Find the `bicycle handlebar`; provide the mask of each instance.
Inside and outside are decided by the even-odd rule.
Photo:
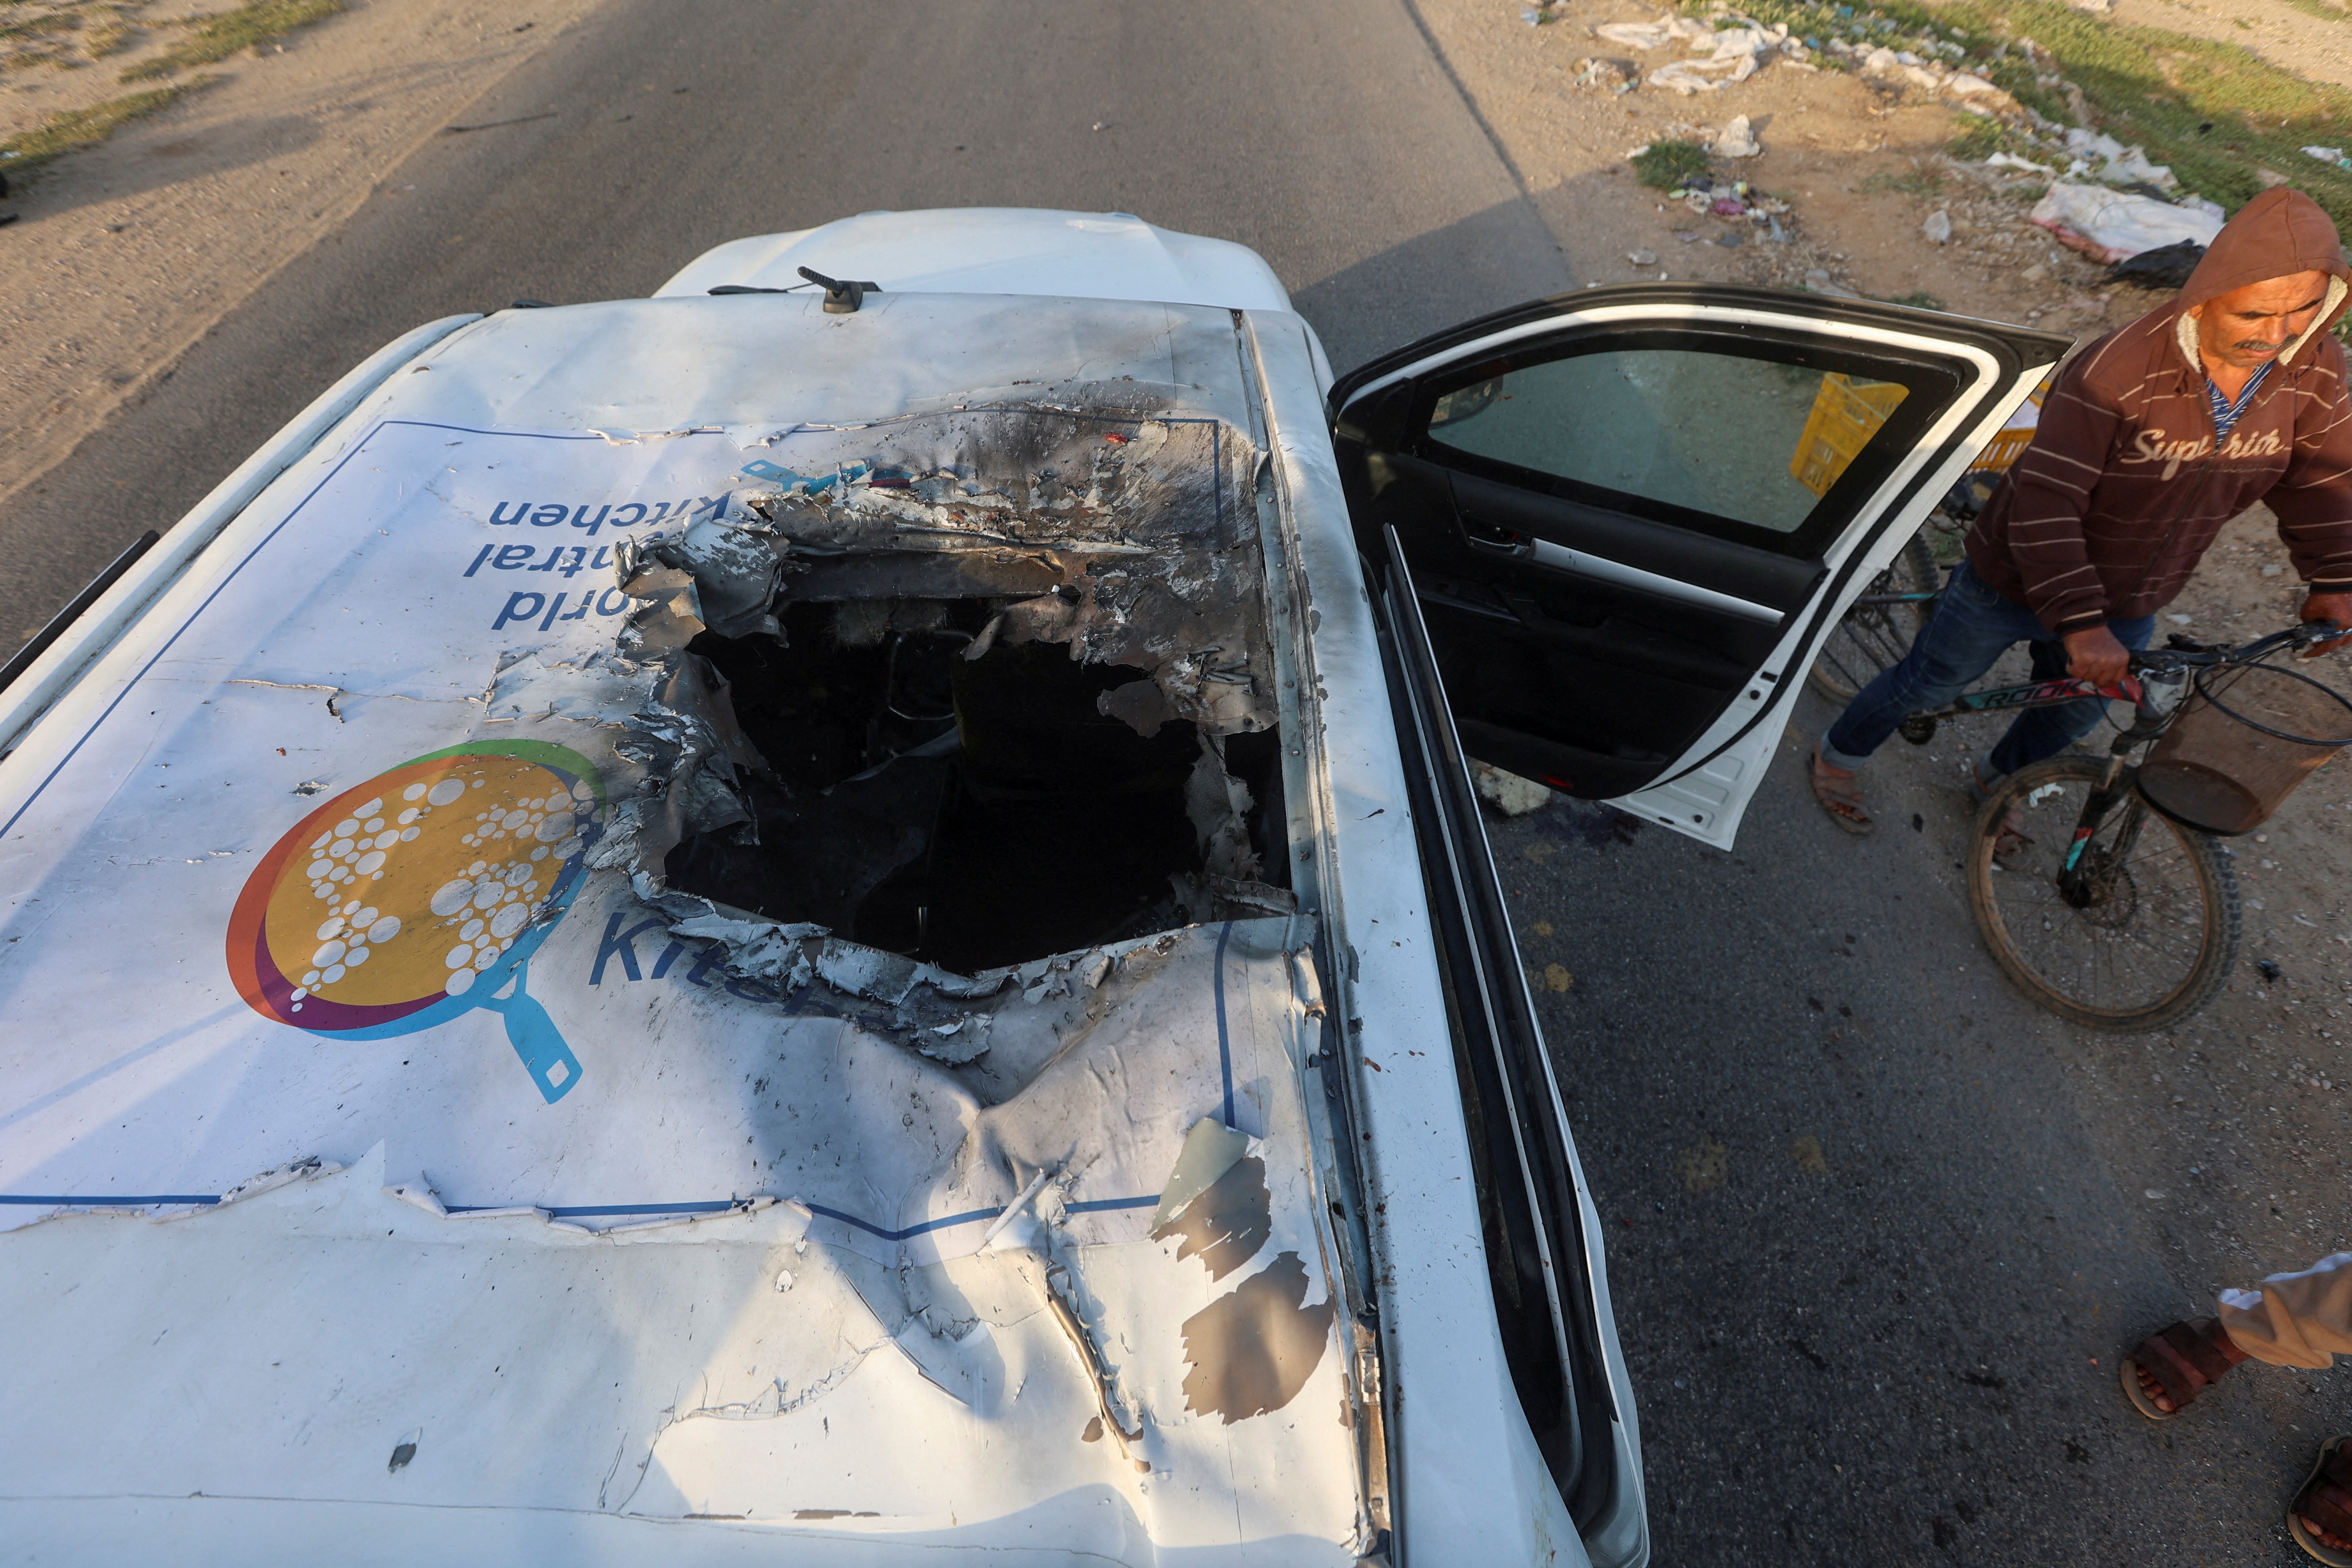
[[[2330,640],[2352,635],[2352,631],[2325,622],[2304,622],[2234,648],[2197,643],[2176,633],[2164,649],[2132,653],[2128,667],[2133,669],[2167,670],[2252,662],[2286,647],[2301,651]]]

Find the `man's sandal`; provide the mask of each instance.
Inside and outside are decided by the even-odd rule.
[[[2156,1332],[2119,1361],[2119,1382],[2123,1392],[2137,1411],[2152,1420],[2171,1420],[2246,1355],[2231,1342],[2216,1319],[2193,1322],[2181,1321]],[[2171,1409],[2156,1402],[2143,1383],[2143,1372],[2159,1386]]]
[[[1874,824],[1864,805],[1857,782],[1858,775],[1848,772],[1843,779],[1824,774],[1827,768],[1816,745],[1809,765],[1809,779],[1814,797],[1835,824],[1850,834],[1865,837],[1874,831]]]
[[[2352,1568],[2352,1456],[2346,1455],[2345,1447],[2352,1438],[2337,1436],[2323,1444],[2309,1477],[2288,1507],[2285,1522],[2292,1540],[2313,1558],[2334,1568]]]

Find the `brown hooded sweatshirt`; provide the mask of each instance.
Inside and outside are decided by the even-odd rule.
[[[2055,634],[2151,614],[2177,596],[2223,524],[2258,500],[2270,504],[2296,569],[2315,591],[2352,592],[2352,397],[2347,397],[2346,353],[2326,330],[2345,312],[2352,274],[2333,224],[2313,200],[2279,186],[2255,198],[2225,226],[2175,300],[2088,345],[2063,368],[2044,404],[2036,435],[1969,531],[1967,554],[1975,572],[1995,591],[2029,607]],[[2189,307],[2255,282],[2306,270],[2329,274],[2326,300],[2315,322],[2277,358],[2220,449]]]

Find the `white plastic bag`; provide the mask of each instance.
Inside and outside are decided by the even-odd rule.
[[[2101,262],[2117,262],[2144,251],[2186,240],[2209,247],[2223,225],[2220,209],[2206,202],[2193,207],[2122,193],[2102,186],[2056,182],[2029,216],[2033,222],[2049,230],[2063,243]]]

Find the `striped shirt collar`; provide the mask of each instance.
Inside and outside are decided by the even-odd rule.
[[[2261,365],[2249,379],[2234,401],[2227,400],[2209,376],[2205,383],[2214,423],[2214,438],[2217,445],[2226,440],[2272,367],[2274,361]]]

